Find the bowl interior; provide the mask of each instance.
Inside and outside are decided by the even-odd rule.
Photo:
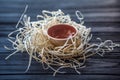
[[[77,32],[76,28],[70,25],[62,24],[57,24],[59,25],[55,25],[51,27],[47,30],[47,33],[50,38],[61,40],[66,40],[67,38],[75,36]]]

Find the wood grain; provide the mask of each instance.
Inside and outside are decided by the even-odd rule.
[[[8,38],[8,34],[12,31],[16,30],[15,26],[21,15],[26,5],[30,5],[26,13],[29,16],[31,16],[31,21],[37,20],[36,19],[37,14],[42,14],[41,10],[47,10],[54,11],[60,9],[66,14],[70,14],[73,21],[79,22],[75,14],[75,10],[80,10],[83,14],[84,16],[85,26],[92,28],[91,34],[92,32],[93,36],[93,37],[90,43],[96,43],[100,42],[95,38],[100,37],[103,41],[106,40],[112,40],[116,43],[120,43],[120,5],[120,1],[118,0],[0,0],[0,80],[51,80],[120,80],[120,48],[115,48],[114,52],[107,53],[102,57],[98,55],[95,55],[87,59],[85,68],[78,70],[82,73],[79,75],[72,69],[67,68],[62,70],[67,72],[64,74],[57,74],[56,78],[52,76],[53,72],[53,71],[49,69],[48,70],[44,70],[41,64],[37,62],[33,59],[30,69],[27,73],[24,73],[25,69],[26,69],[28,64],[29,56],[26,52],[23,53],[19,52],[12,56],[7,60],[5,60],[5,57],[12,53],[14,51],[9,51],[4,48],[4,45],[8,45],[6,46],[11,47],[11,43],[7,40]],[[15,36],[15,35],[16,34],[12,35]]]
[[[1,80],[8,80],[6,79],[13,80],[17,80],[15,79],[20,80],[24,80],[22,79],[27,80],[41,80],[39,79],[44,80],[61,80],[61,77],[63,77],[62,80],[89,80],[87,79],[92,80],[102,80],[100,79],[105,80],[119,80],[120,78],[119,76],[111,75],[105,75],[107,76],[103,75],[80,75],[82,76],[78,75],[68,75],[70,76],[66,75],[58,75],[55,77],[54,77],[50,75],[38,75],[40,74],[36,75],[28,75],[30,74],[26,75],[27,74],[23,75],[14,75],[16,76],[12,75],[5,75],[7,76],[3,75],[0,76]]]

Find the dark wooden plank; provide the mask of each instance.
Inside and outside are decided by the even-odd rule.
[[[118,12],[108,12],[104,13],[98,12],[99,13],[92,12],[94,13],[83,13],[84,17],[85,17],[84,21],[87,22],[120,22],[120,14],[119,16],[120,13]],[[1,23],[5,23],[9,22],[14,23],[18,21],[20,17],[20,16],[22,13],[23,12],[19,13],[1,13],[0,16],[0,21]],[[36,16],[40,13],[33,13],[35,14],[31,13],[28,13],[29,16],[31,16],[32,20],[36,20]],[[73,19],[78,22],[77,18],[76,18],[75,14],[70,14]],[[31,11],[33,11],[32,9]]]
[[[4,6],[9,4],[10,5],[12,6],[10,7],[16,7],[14,6],[23,7],[23,5],[28,4],[34,6],[32,7],[37,6],[38,8],[39,4],[41,4],[40,6],[43,7],[41,6],[46,6],[47,8],[48,5],[49,8],[54,8],[52,6],[56,6],[56,8],[59,8],[57,6],[59,6],[63,8],[69,7],[67,8],[73,8],[78,6],[81,7],[86,7],[84,6],[91,8],[92,7],[96,8],[97,7],[106,7],[106,6],[111,8],[112,7],[119,6],[118,0],[108,0],[110,1],[106,0],[107,1],[101,0],[102,1],[96,0],[90,0],[92,1],[86,0],[79,0],[81,1],[77,0],[79,1],[70,0],[68,1],[64,0],[60,1],[52,0],[53,1],[49,0],[45,0],[47,1],[41,0],[40,1],[38,0],[35,1],[31,0],[27,1],[27,0],[26,1],[22,0],[16,0],[18,1],[13,0],[9,1],[3,0],[1,0],[1,4],[2,2],[1,6]],[[59,4],[53,4],[56,3],[59,2]],[[51,6],[49,7],[49,5],[53,5]],[[47,4],[47,6],[46,5],[44,4]],[[40,3],[38,4],[36,3]],[[67,6],[66,4],[67,2]]]
[[[88,59],[90,60],[86,62],[86,67],[78,70],[80,71],[82,75],[90,75],[88,74],[95,75],[93,74],[102,75],[120,75],[120,67],[119,67],[120,65],[118,61],[120,61],[120,60],[110,59],[112,60],[108,59],[102,59],[104,60],[95,59],[90,59],[92,60]],[[4,63],[1,67],[0,65],[0,75],[13,74],[13,75],[16,74],[24,74],[27,67],[28,61],[11,60],[10,60],[8,61],[4,61]],[[44,70],[40,63],[35,62],[37,61],[32,61],[31,67],[30,68],[28,72],[27,73],[34,75],[37,73],[38,74],[48,74],[52,75],[53,73],[54,72],[50,69],[46,70]],[[73,69],[67,68],[66,69],[62,69],[61,71],[65,71],[66,73],[64,74],[73,74],[73,75],[77,74]],[[0,64],[1,66],[1,62]]]
[[[41,1],[37,0],[35,2],[31,0],[26,2],[20,1],[14,1],[14,0],[10,2],[10,1],[7,2],[3,0],[1,0],[1,4],[2,3],[0,7],[1,8],[0,11],[1,12],[0,15],[0,22],[16,22],[19,18],[19,17],[23,10],[25,6],[25,3],[29,3],[27,4],[31,7],[28,10],[28,15],[30,15],[34,20],[37,14],[41,14],[41,11],[45,9],[50,10],[54,10],[61,9],[66,12],[65,13],[69,14],[70,12],[70,14],[73,18],[77,18],[76,17],[74,14],[75,11],[78,10],[82,10],[83,14],[85,17],[85,21],[88,22],[113,22],[117,21],[118,22],[120,21],[119,8],[119,3],[117,3],[117,0],[104,1],[104,0],[101,1],[97,0],[93,0],[91,1],[87,0],[83,1],[85,0],[79,1],[74,1],[74,2],[73,4],[73,0],[68,1],[70,2],[64,0],[59,2],[59,4],[53,4],[57,2],[55,0],[51,1],[50,0],[46,1],[42,0]],[[110,8],[115,8],[110,10],[109,10]],[[37,4],[35,3],[39,3],[42,5]],[[47,4],[47,6],[43,5],[46,4]],[[67,5],[64,3],[68,3]],[[33,13],[34,11],[34,15]],[[7,21],[6,19],[7,17]],[[55,6],[57,7],[54,7]],[[9,12],[6,12],[7,11]]]
[[[88,7],[88,8],[82,8],[80,7],[77,9],[76,10],[80,10],[82,13],[88,13],[88,12],[120,12],[119,8],[118,7],[111,7],[111,8],[108,7],[108,8],[101,8],[100,6],[99,8],[90,8]],[[18,6],[17,9],[15,7],[12,7],[13,8],[9,7],[9,8],[11,8],[11,9],[4,9],[4,8],[8,8],[3,5],[2,7],[4,6],[4,8],[0,8],[0,11],[1,13],[20,13],[22,11],[22,9],[24,9],[24,7],[21,8],[21,7],[19,8]],[[50,10],[44,7],[40,7],[37,10],[35,6],[31,7],[29,6],[28,11],[30,12],[29,9],[32,9],[34,12],[38,12],[38,11],[44,10],[44,8],[47,10]],[[69,13],[69,14],[74,14],[75,13],[75,9],[64,9],[63,7],[62,10],[65,11],[65,13],[67,13],[68,14]],[[19,11],[18,9],[20,9]],[[25,5],[24,5],[25,6]],[[57,10],[57,9],[56,9]],[[20,10],[21,10],[21,11]],[[40,12],[39,13],[40,13]]]
[[[60,79],[65,80],[119,80],[120,78],[120,76],[119,76],[115,75],[117,76],[113,75],[105,75],[107,76],[103,75],[58,75],[55,77],[54,77],[50,75],[41,75],[37,74],[39,75],[1,75],[0,78],[2,80],[62,80]]]

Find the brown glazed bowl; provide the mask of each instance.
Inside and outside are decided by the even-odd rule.
[[[51,27],[47,29],[47,35],[49,39],[50,37],[50,41],[53,45],[57,46],[61,46],[66,42],[69,37],[73,37],[72,38],[76,36],[77,32],[77,29],[74,27],[70,25],[64,24],[59,24],[57,25],[51,26]],[[69,42],[70,42],[70,41],[69,40]]]

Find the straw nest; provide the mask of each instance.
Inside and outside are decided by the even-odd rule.
[[[76,11],[76,15],[78,19],[81,22],[77,23],[74,21],[72,21],[70,15],[65,15],[61,10],[55,11],[48,11],[44,10],[42,11],[43,15],[39,15],[37,16],[38,20],[36,21],[30,21],[30,17],[27,17],[27,15],[22,15],[21,20],[18,22],[23,24],[23,27],[18,27],[17,26],[17,30],[12,32],[8,35],[10,43],[11,41],[13,49],[11,49],[16,51],[14,52],[5,58],[7,59],[12,55],[18,52],[27,52],[29,55],[29,62],[28,67],[26,71],[28,71],[29,68],[31,63],[32,58],[33,58],[42,64],[44,69],[47,69],[50,68],[55,71],[53,75],[54,75],[57,73],[55,72],[64,73],[63,71],[60,71],[60,69],[65,68],[71,68],[75,69],[76,72],[79,73],[78,69],[82,68],[86,65],[84,64],[87,58],[95,54],[98,54],[102,56],[105,52],[107,52],[112,51],[114,47],[119,46],[119,45],[114,43],[110,40],[105,40],[107,41],[102,42],[100,38],[97,39],[101,42],[99,44],[95,44],[95,43],[90,44],[89,41],[91,40],[92,36],[90,32],[91,32],[91,28],[85,28],[87,27],[83,25],[83,17],[80,11]],[[45,34],[47,33],[47,29],[52,26],[58,24],[65,24],[73,26],[78,30],[77,34],[73,39],[72,37],[68,38],[64,45],[60,46],[55,46],[55,45],[51,43],[49,37]],[[11,35],[15,33],[17,35],[14,37]],[[44,68],[44,64],[47,65],[47,68],[45,66]],[[71,43],[68,43],[68,41],[71,41]],[[6,48],[8,49],[7,46]],[[18,26],[18,24],[16,25]]]

